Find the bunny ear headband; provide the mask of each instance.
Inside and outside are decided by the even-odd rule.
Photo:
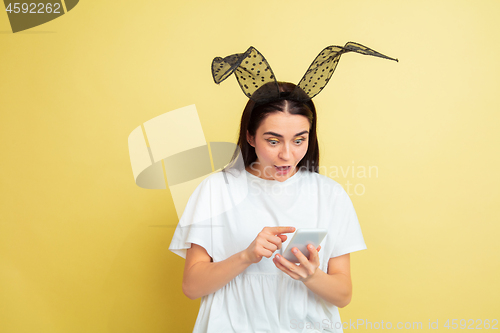
[[[284,93],[279,91],[278,83],[270,66],[262,54],[252,46],[244,53],[234,54],[224,58],[218,57],[214,58],[212,65],[212,75],[216,84],[218,84],[234,73],[245,95],[259,104],[281,99],[292,99],[305,102],[319,94],[329,81],[343,53],[352,52],[398,61],[398,59],[391,58],[360,44],[352,42],[347,42],[344,47],[338,46],[329,46],[322,50],[312,63],[292,93]]]

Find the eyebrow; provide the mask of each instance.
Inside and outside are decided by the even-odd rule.
[[[273,132],[266,132],[262,134],[265,135],[267,134],[282,138],[283,138],[283,136],[277,133]],[[307,129],[306,131],[303,131],[294,135],[294,136],[298,136],[303,134],[308,133]]]

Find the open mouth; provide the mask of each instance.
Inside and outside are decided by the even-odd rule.
[[[288,173],[291,167],[292,166],[276,166],[275,164],[275,168],[278,173],[282,175],[283,175],[287,173]]]

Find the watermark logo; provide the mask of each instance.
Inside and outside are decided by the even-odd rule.
[[[371,329],[385,329],[414,330],[423,329],[423,324],[421,321],[413,322],[399,322],[395,323],[388,321],[380,320],[382,321],[369,321],[365,319],[349,320],[349,322],[335,322],[328,319],[324,319],[321,321],[305,321],[294,319],[290,320],[290,329],[305,329],[309,330],[313,329],[318,330],[322,329],[324,330],[329,329],[333,330],[350,329],[362,329],[366,330]],[[430,323],[429,324],[429,329],[433,328]]]
[[[4,0],[6,10],[13,33],[14,33],[32,28],[53,20],[65,14],[74,8],[78,4],[79,0],[40,0],[35,2],[14,0]]]
[[[351,165],[343,166],[319,166],[319,172],[334,180],[338,181],[342,185],[349,196],[363,196],[366,192],[366,187],[363,180],[370,178],[379,178],[379,171],[377,166],[373,165],[363,166],[365,165],[356,165],[354,160]]]
[[[168,112],[147,121],[142,125],[133,130],[129,135],[128,142],[131,164],[136,184],[144,189],[164,189],[168,187],[172,196],[177,215],[180,220],[191,195],[198,186],[205,178],[228,165],[237,148],[236,144],[228,142],[206,142],[205,138],[195,105],[191,105]],[[191,218],[191,223],[202,224],[210,218],[223,213],[243,200],[248,192],[246,188],[236,197],[231,196],[231,205],[226,205],[221,202],[219,206],[213,206],[211,211],[201,212]],[[223,172],[220,181],[222,185],[228,185],[234,178]],[[238,158],[235,163],[235,168],[231,171],[244,170],[243,161]],[[245,177],[244,172],[240,176]],[[176,226],[177,222],[171,226]]]
[[[356,165],[354,160],[351,165],[343,166],[342,165],[338,166],[334,165],[328,166],[321,165],[316,168],[314,164],[310,164],[308,160],[298,169],[310,170],[317,169],[319,173],[338,182],[349,196],[363,196],[366,192],[366,187],[363,181],[370,178],[379,178],[379,170],[377,166],[373,165]],[[256,176],[263,178],[270,177],[274,169],[274,166],[267,166],[263,168],[255,168],[252,164],[250,167]],[[286,188],[277,187],[275,195],[285,191],[286,195]]]

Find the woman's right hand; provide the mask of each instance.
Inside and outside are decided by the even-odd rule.
[[[257,236],[254,240],[244,252],[245,257],[248,262],[253,263],[258,263],[263,257],[270,258],[277,249],[281,249],[282,242],[286,241],[287,237],[284,233],[291,233],[295,231],[295,227],[265,227]]]

